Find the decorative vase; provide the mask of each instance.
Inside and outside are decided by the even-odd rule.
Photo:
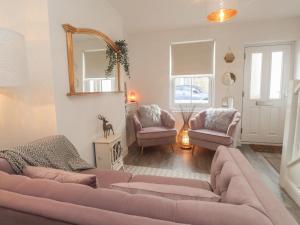
[[[195,107],[193,104],[191,108],[187,107],[183,108],[184,107],[180,107],[181,111],[181,115],[183,120],[183,125],[177,137],[177,142],[181,149],[191,149],[192,147],[191,143],[190,145],[189,135],[188,137],[189,123],[191,117],[192,117]]]

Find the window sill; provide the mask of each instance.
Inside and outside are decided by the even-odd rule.
[[[183,108],[183,109],[176,107],[172,107],[170,108],[171,112],[176,113],[186,112],[190,112],[191,110],[191,108]],[[198,112],[202,111],[211,107],[212,106],[206,105],[208,106],[201,106],[194,108],[193,112],[194,110],[194,112]]]

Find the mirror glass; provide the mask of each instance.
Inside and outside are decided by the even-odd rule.
[[[223,74],[222,79],[222,83],[227,86],[229,86],[233,85],[236,81],[236,75],[230,72],[227,72]]]
[[[76,92],[81,93],[106,92],[113,92],[117,91],[117,74],[115,70],[108,78],[105,73],[108,66],[108,61],[106,58],[106,54],[107,44],[104,40],[92,35],[76,33],[73,36],[73,45],[74,67],[74,87]]]

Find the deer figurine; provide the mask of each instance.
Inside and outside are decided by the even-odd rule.
[[[114,132],[112,124],[109,123],[107,119],[103,116],[99,114],[98,117],[98,119],[103,121],[103,127],[104,137],[107,138],[110,134],[110,132],[111,130],[114,136]]]

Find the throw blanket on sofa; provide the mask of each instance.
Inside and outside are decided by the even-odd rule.
[[[70,141],[64,136],[59,135],[57,136],[53,136],[41,139],[26,145],[19,146],[11,149],[0,149],[0,158],[6,159],[10,164],[13,169],[17,174],[21,174],[24,167],[29,166],[36,166],[52,168],[65,170],[70,171],[77,171],[94,168],[93,166],[92,166],[82,159],[76,149]]]

